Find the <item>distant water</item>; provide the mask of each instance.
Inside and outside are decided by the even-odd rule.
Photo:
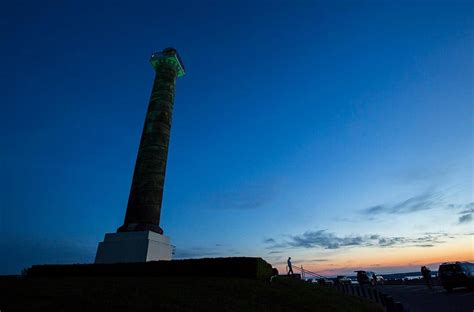
[[[422,277],[422,275],[418,275],[416,276],[407,276],[402,279],[414,280],[417,279],[421,279]],[[432,277],[434,277],[433,274]]]
[[[421,274],[422,273],[414,272],[410,272],[408,273],[404,273],[386,274],[382,274],[383,278],[388,280],[389,279],[406,279],[410,280],[421,279],[423,278]],[[438,272],[437,271],[433,272],[432,270],[431,274],[432,278],[437,277]]]
[[[400,273],[384,274],[379,274],[382,275],[384,279],[388,280],[399,279],[407,279],[409,280],[422,279],[422,276],[420,272],[408,272],[404,273]],[[431,276],[434,277],[432,278],[437,277],[438,272],[436,271],[432,271]],[[348,276],[353,280],[357,280],[356,276]]]

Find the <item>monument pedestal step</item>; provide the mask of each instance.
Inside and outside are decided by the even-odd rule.
[[[104,241],[99,243],[95,260],[95,263],[119,263],[144,262],[162,260],[171,260],[172,258],[173,247],[170,243],[170,238],[151,231],[143,231],[141,232],[129,232],[109,233],[105,234]]]

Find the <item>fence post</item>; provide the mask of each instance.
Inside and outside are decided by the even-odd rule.
[[[384,293],[380,293],[380,299],[382,306],[386,307],[387,305],[386,296],[388,296]]]
[[[376,303],[379,303],[380,302],[378,290],[376,288],[373,293],[373,296]]]

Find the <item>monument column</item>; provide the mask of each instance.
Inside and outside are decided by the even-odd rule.
[[[176,78],[185,75],[184,68],[177,52],[174,48],[166,48],[161,52],[152,54],[150,61],[155,70],[156,74],[148,107],[135,166],[124,223],[115,233],[107,233],[103,242],[99,243],[95,260],[96,263],[141,262],[160,260],[172,260],[173,247],[170,242],[170,238],[163,235],[163,231],[159,225],[162,202],[169,142],[172,119],[173,104]]]
[[[164,186],[172,117],[176,77],[184,76],[184,68],[176,50],[172,48],[168,48],[159,53],[152,54],[151,62],[155,70],[156,74],[143,129],[130,192],[124,224],[119,228],[117,232],[144,231],[152,231],[163,235],[163,231],[159,225]]]

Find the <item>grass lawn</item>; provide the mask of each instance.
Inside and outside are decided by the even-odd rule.
[[[342,294],[332,289],[290,279],[276,279],[271,284],[267,281],[239,278],[213,277],[76,277],[54,278],[29,278],[23,279],[2,277],[0,281],[0,311],[6,311],[172,311],[382,311],[374,305],[357,298]]]

